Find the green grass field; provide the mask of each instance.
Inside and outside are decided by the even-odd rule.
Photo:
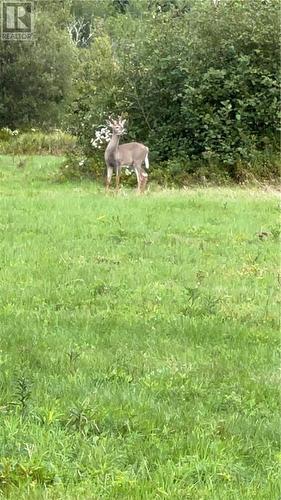
[[[275,191],[235,188],[215,188],[151,192],[139,198],[130,189],[106,198],[102,189],[91,183],[53,183],[49,177],[61,160],[51,157],[27,158],[24,168],[17,168],[18,160],[2,156],[0,160],[0,305],[1,347],[0,356],[0,488],[3,498],[56,499],[279,499],[280,433],[279,401],[280,341],[278,324],[280,276],[279,265],[280,201]]]

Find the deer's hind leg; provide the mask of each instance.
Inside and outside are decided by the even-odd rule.
[[[143,193],[146,187],[148,176],[147,172],[142,168],[142,164],[139,164],[134,166],[135,171],[137,178],[138,184],[137,194]]]
[[[139,166],[134,166],[134,169],[136,174],[138,186],[137,190],[137,194],[140,194],[141,192],[141,167]]]
[[[146,171],[142,168],[141,169],[141,173],[140,171],[141,177],[141,192],[144,192],[147,184],[148,179],[148,175]]]

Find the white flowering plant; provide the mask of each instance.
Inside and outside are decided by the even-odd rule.
[[[0,129],[0,139],[4,141],[8,141],[14,137],[19,135],[19,130],[12,130],[8,127],[4,127]]]
[[[95,133],[95,137],[90,140],[90,142],[93,148],[97,149],[101,149],[104,144],[109,142],[111,137],[111,133],[110,129],[106,126],[101,126],[101,128],[96,130]]]

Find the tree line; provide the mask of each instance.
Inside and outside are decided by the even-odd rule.
[[[35,0],[35,42],[0,42],[0,127],[27,129],[34,126],[44,129],[59,127],[66,129],[78,137],[81,150],[87,158],[98,158],[99,153],[94,152],[90,142],[95,130],[103,124],[108,115],[125,115],[129,121],[128,140],[144,141],[150,148],[152,159],[172,176],[196,171],[204,166],[206,172],[216,169],[236,178],[240,172],[249,170],[258,175],[277,173],[280,123],[280,52],[279,38],[280,6],[276,0],[114,0]]]

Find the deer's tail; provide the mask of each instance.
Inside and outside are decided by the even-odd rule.
[[[145,158],[144,162],[145,160],[145,168],[148,169],[149,169],[149,164],[148,155],[149,151],[147,147],[147,152]]]

